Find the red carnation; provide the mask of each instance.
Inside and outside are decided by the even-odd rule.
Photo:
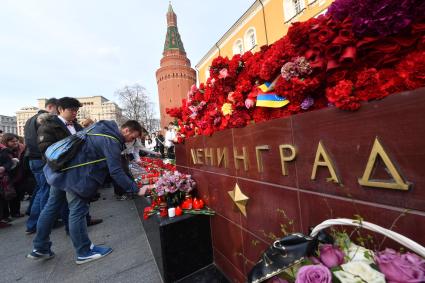
[[[348,80],[341,80],[336,86],[332,88],[328,88],[326,91],[326,96],[329,102],[334,104],[337,107],[344,110],[357,110],[360,106],[359,100],[356,96],[352,96],[353,92],[353,82]]]
[[[268,108],[262,107],[255,107],[252,113],[252,117],[255,122],[260,122],[265,121],[270,119],[272,110]]]
[[[288,31],[287,35],[291,42],[293,44],[298,47],[299,47],[307,42],[308,37],[311,32],[311,28],[319,22],[316,18],[312,18],[304,22],[298,22],[292,23],[288,30]]]
[[[403,59],[397,67],[398,72],[402,75],[402,77],[405,81],[405,83],[408,89],[415,89],[420,87],[425,86],[425,50],[420,50],[422,51],[417,51],[410,54]]]
[[[379,91],[378,92],[379,79],[377,70],[375,68],[371,68],[361,71],[357,76],[357,80],[354,86],[355,86],[357,96],[360,100],[364,101],[368,101],[373,99],[376,97],[374,97]]]

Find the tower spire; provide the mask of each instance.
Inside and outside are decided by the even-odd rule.
[[[177,16],[174,11],[171,4],[170,0],[168,10],[166,15],[167,21],[167,31],[166,38],[164,46],[164,54],[169,50],[181,51],[181,52],[185,54],[185,50],[177,27]]]
[[[169,1],[168,13],[174,13],[172,6],[171,1]]]

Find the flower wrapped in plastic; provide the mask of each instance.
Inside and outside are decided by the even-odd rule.
[[[183,174],[177,171],[173,172],[167,172],[161,176],[155,184],[155,190],[154,188],[155,195],[160,197],[163,196],[166,198],[167,202],[170,206],[178,206],[185,196],[196,188],[196,182],[192,179],[191,175]]]

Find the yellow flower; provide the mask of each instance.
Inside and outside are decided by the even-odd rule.
[[[221,109],[222,112],[224,116],[229,115],[231,115],[233,111],[232,108],[232,104],[230,103],[224,103]]]

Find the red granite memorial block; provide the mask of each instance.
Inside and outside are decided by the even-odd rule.
[[[395,230],[425,246],[425,130],[425,89],[419,89],[415,91],[392,95],[383,100],[364,104],[358,112],[348,112],[333,108],[329,108],[251,125],[240,129],[233,129],[215,133],[210,137],[197,137],[188,139],[184,146],[185,150],[178,149],[177,164],[188,167],[198,184],[199,193],[217,213],[211,220],[215,263],[233,282],[245,282],[245,276],[266,246],[276,237],[282,236],[284,231],[308,233],[308,229],[327,219],[343,217],[353,218],[361,216],[364,220]],[[207,154],[217,157],[217,149],[228,148],[227,168],[205,159],[205,148],[212,148],[215,152]],[[239,201],[239,208],[228,193],[234,189],[237,182],[241,192],[249,198],[246,203]],[[186,152],[187,166],[179,162],[179,156]],[[329,165],[334,170],[337,183],[332,181]],[[312,181],[312,172],[316,164],[318,169]],[[375,243],[381,241],[384,237],[376,236]],[[236,149],[237,169],[235,162],[233,148]],[[285,146],[282,156],[279,151],[281,145]],[[291,152],[295,152],[295,158],[290,158]],[[398,247],[393,242],[387,246]],[[368,162],[375,155],[377,160]],[[318,147],[320,155],[316,161]],[[282,163],[286,170],[282,172]],[[366,236],[371,233],[361,232]],[[245,146],[245,157],[242,151]]]
[[[285,234],[300,231],[301,227],[299,219],[299,209],[298,192],[295,190],[291,190],[280,187],[264,184],[256,182],[238,179],[239,186],[244,193],[250,198],[246,207],[247,212],[247,216],[242,216],[242,227],[248,230],[268,243],[272,243],[277,237],[281,237]]]
[[[175,146],[175,150],[176,162],[181,166],[188,166],[188,156],[186,152],[187,147],[181,144],[176,144]]]
[[[269,247],[269,243],[267,243],[260,238],[257,237],[251,233],[244,230],[242,231],[243,239],[243,245],[244,257],[245,269],[247,272],[252,269],[253,265],[254,266],[258,259],[264,251],[265,250]]]
[[[425,132],[423,128],[425,121],[425,97],[421,90],[405,94],[393,95],[382,101],[377,101],[366,104],[356,113],[346,112],[336,109],[326,109],[292,117],[293,121],[295,143],[299,152],[296,161],[299,188],[308,190],[380,203],[418,210],[425,210],[425,190],[420,189],[425,187],[425,168],[423,164],[425,160]],[[376,136],[378,138],[386,152],[405,181],[413,183],[412,188],[408,191],[404,191],[361,186],[357,180],[363,176]],[[329,170],[323,166],[318,169],[315,180],[311,180],[312,171],[319,140],[323,144],[331,159],[341,183],[340,185],[327,181]],[[376,171],[371,178],[380,177],[388,180],[392,177],[386,172],[387,168],[380,158],[375,167]]]
[[[243,243],[242,232],[241,228],[237,226],[232,222],[218,215],[217,215],[211,219],[211,226],[212,234],[213,248],[217,249],[226,259],[230,261],[233,266],[243,273],[244,273],[244,261],[242,256],[243,254]]]
[[[196,191],[196,196],[204,200],[205,204],[210,207],[211,207],[211,203],[209,194],[208,185],[208,184],[204,183],[207,181],[205,177],[204,176],[205,173],[202,171],[194,169],[189,169],[189,173],[192,177],[197,182]]]
[[[214,249],[214,261],[215,263],[222,272],[226,274],[227,278],[232,282],[237,283],[245,283],[246,281],[246,277],[243,272],[236,267],[222,254],[216,249]]]
[[[373,203],[357,202],[353,200],[322,196],[308,193],[300,193],[301,207],[301,211],[302,221],[305,228],[303,232],[307,233],[307,228],[315,225],[327,219],[336,218],[349,218],[354,219],[359,216],[364,220],[395,231],[425,246],[425,213],[410,212],[405,210],[387,206],[378,206]],[[380,235],[376,235],[374,240],[377,244],[384,238]],[[369,233],[363,233],[363,235],[368,234],[374,234],[371,232]],[[397,247],[394,242],[390,245]]]
[[[202,167],[202,164],[194,164],[194,161],[191,154],[192,152],[195,153],[197,152],[196,149],[203,149],[204,147],[204,142],[205,138],[204,136],[200,136],[200,137],[186,139],[185,143],[186,147],[186,151],[185,149],[186,155],[187,165],[193,167],[198,168],[198,169]],[[179,163],[176,155],[176,160],[177,164]]]
[[[190,174],[190,172],[191,172],[189,167],[185,167],[178,165],[176,166],[176,170],[180,172],[181,173],[186,174]]]
[[[217,212],[217,214],[221,215],[232,221],[238,225],[241,225],[241,217],[240,212],[236,209],[234,204],[229,196],[228,191],[232,191],[236,182],[236,178],[218,174],[212,173],[200,172],[202,177],[198,178],[194,177],[198,183],[198,187],[202,186],[208,189],[209,200],[207,201],[207,205],[209,206]],[[194,172],[198,173],[195,169]]]

